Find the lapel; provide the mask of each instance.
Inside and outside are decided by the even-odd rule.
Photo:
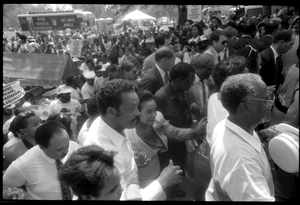
[[[161,75],[158,70],[156,66],[155,66],[153,70],[155,76],[158,80],[158,82],[162,88],[164,85],[165,85]]]

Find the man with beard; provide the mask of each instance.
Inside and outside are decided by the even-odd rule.
[[[138,109],[139,99],[132,85],[127,80],[119,79],[115,79],[107,82],[107,84],[96,93],[98,108],[101,116],[95,119],[91,126],[87,137],[83,144],[85,146],[93,144],[100,146],[106,150],[115,151],[118,153],[114,158],[116,166],[120,172],[121,176],[121,185],[123,189],[121,200],[162,200],[164,196],[163,190],[165,187],[173,185],[181,181],[181,171],[178,166],[173,166],[173,162],[170,160],[169,164],[161,173],[158,178],[149,185],[143,189],[140,189],[139,184],[137,166],[135,162],[134,155],[128,136],[130,130],[136,126],[140,113]]]
[[[64,189],[60,183],[57,174],[57,163],[64,163],[70,155],[80,147],[80,145],[73,141],[69,141],[69,136],[64,125],[56,121],[48,121],[37,128],[35,132],[35,141],[37,145],[33,147],[18,158],[8,167],[3,176],[3,185],[13,188],[18,187],[25,186],[29,195],[28,199],[35,200],[72,200],[70,189]],[[65,191],[68,191],[68,197],[65,199]]]
[[[212,174],[212,178],[208,187],[205,198],[209,201],[274,201],[274,185],[270,165],[263,146],[257,134],[254,129],[260,124],[267,122],[271,119],[271,109],[274,103],[274,94],[268,90],[267,86],[259,75],[248,73],[230,76],[223,82],[220,93],[222,105],[228,111],[229,115],[217,124],[213,132],[212,139],[212,145],[210,155],[210,163]]]

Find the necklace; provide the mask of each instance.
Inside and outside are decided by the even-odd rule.
[[[149,126],[146,128],[146,132],[144,127],[143,129],[142,126],[139,124],[137,124],[137,130],[136,128],[137,134],[141,137],[146,138],[150,136],[152,132],[152,126]]]

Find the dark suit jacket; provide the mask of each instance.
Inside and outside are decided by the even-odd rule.
[[[260,53],[264,48],[264,46],[262,42],[257,39],[254,39],[249,36],[246,36],[242,37],[234,42],[231,47],[236,50],[238,50],[245,47],[246,45],[250,45],[255,49],[257,49]]]
[[[260,75],[267,86],[276,85],[281,82],[278,82],[278,78],[277,74],[281,75],[282,67],[282,62],[280,66],[276,67],[275,63],[274,54],[270,46],[269,48],[268,48],[264,50],[260,53],[261,57],[261,64]]]
[[[160,74],[156,66],[154,66],[141,80],[138,84],[140,90],[147,90],[151,92],[154,95],[158,89],[159,90],[162,87],[164,86],[164,82],[161,75]]]
[[[230,46],[228,46],[229,56],[235,55],[234,54],[238,51]]]
[[[271,46],[271,45],[273,41],[273,37],[268,35],[264,36],[258,40],[261,42],[262,42],[263,46],[264,44],[263,50],[264,50]]]

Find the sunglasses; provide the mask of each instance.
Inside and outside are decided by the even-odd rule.
[[[269,91],[269,95],[268,93],[267,99],[252,98],[251,96],[251,98],[252,100],[261,101],[267,102],[269,106],[272,106],[274,104],[275,98],[275,94],[274,96],[273,92]]]
[[[248,45],[245,47],[249,47],[251,49],[247,57],[247,58],[251,55],[252,51],[256,52],[258,51],[251,46],[252,45]]]
[[[229,41],[225,40],[221,42],[222,45],[227,44],[227,42]]]

